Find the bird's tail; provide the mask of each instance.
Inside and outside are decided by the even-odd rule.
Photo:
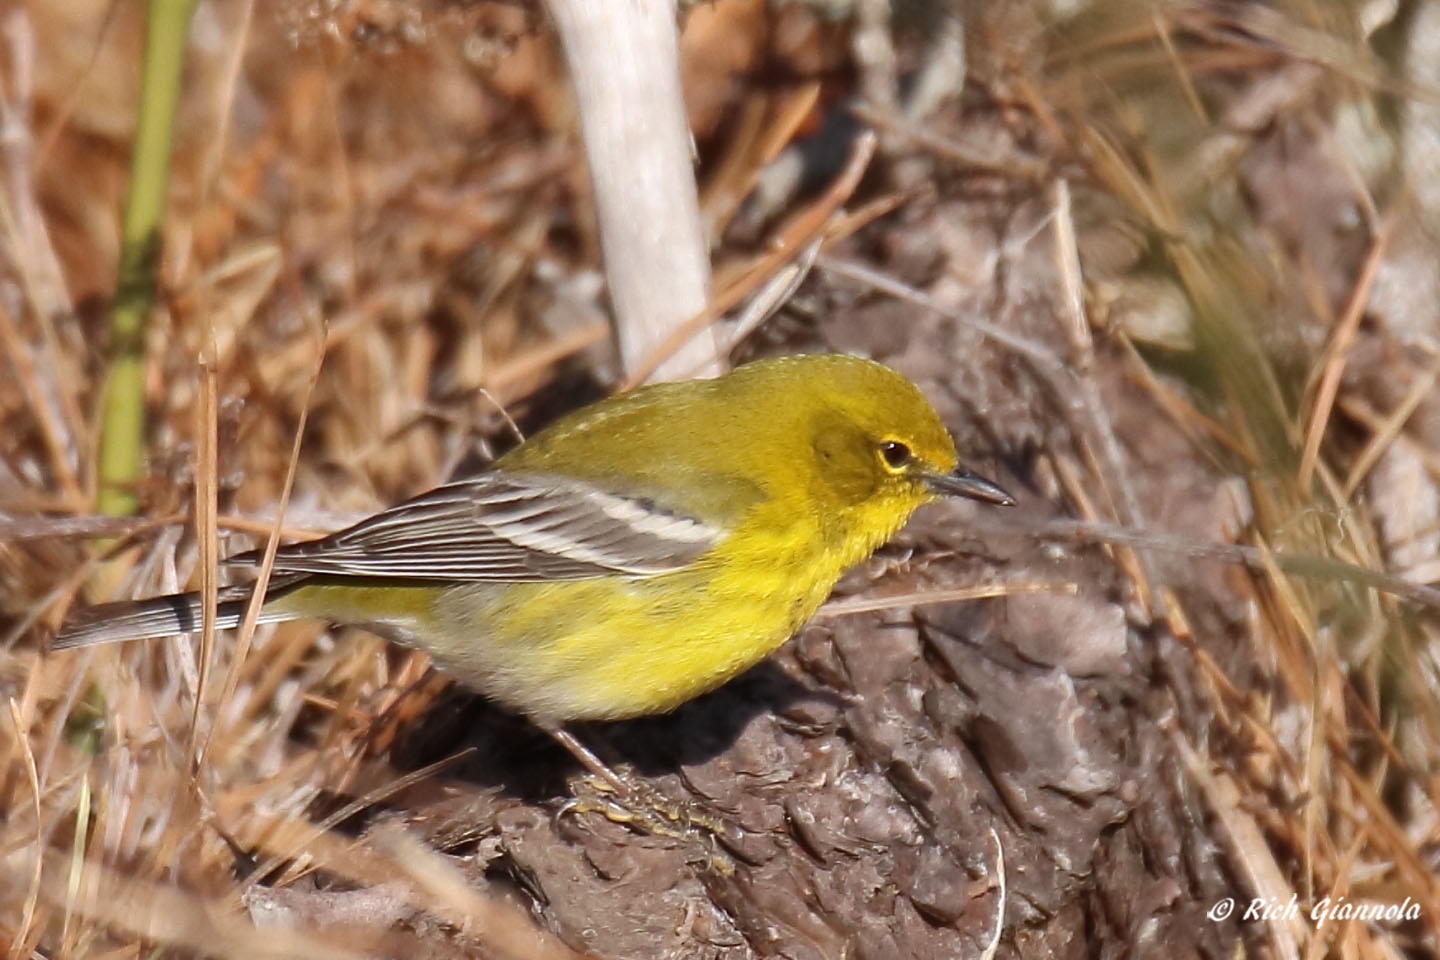
[[[51,650],[62,650],[108,643],[160,637],[199,631],[202,625],[202,599],[199,593],[192,592],[134,601],[123,601],[101,604],[81,610],[66,621],[50,644]],[[225,629],[239,626],[252,589],[251,584],[221,590],[216,611],[216,629]],[[293,619],[295,614],[261,607],[258,623]],[[274,596],[280,592],[273,583],[267,595]]]

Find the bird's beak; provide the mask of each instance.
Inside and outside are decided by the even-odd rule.
[[[935,492],[948,496],[957,496],[1003,506],[1010,506],[1016,504],[1014,498],[996,484],[963,468],[948,474],[933,474],[925,477],[926,482]]]

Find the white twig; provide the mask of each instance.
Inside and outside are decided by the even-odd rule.
[[[680,86],[674,0],[549,0],[549,6],[563,43],[574,84],[594,192],[607,277],[622,361],[627,372],[635,370],[675,328],[703,310],[708,299],[709,265],[692,165],[692,144]],[[651,379],[668,379],[682,371],[721,372],[715,337],[696,337],[660,365]]]
[[[989,832],[996,849],[996,859],[995,868],[998,886],[998,902],[994,930],[990,941],[978,960],[993,960],[998,949],[1004,928],[1004,921],[1007,903],[1006,871],[1003,846],[996,830],[992,827]]]

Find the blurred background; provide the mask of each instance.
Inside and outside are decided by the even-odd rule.
[[[1431,0],[1050,0],[712,0],[679,10],[681,72],[716,310],[695,325],[730,363],[784,351],[849,351],[887,362],[921,383],[973,464],[1022,501],[1005,515],[936,507],[843,584],[830,608],[772,661],[671,716],[597,731],[647,781],[666,816],[638,819],[583,791],[567,757],[540,735],[429,672],[423,656],[317,623],[280,624],[205,651],[172,640],[49,655],[44,642],[72,604],[195,587],[203,564],[194,506],[214,498],[221,557],[262,542],[282,510],[285,536],[318,535],[484,463],[557,415],[645,375],[616,352],[595,203],[565,54],[542,4],[461,0],[199,1],[186,34],[160,245],[148,249],[156,302],[130,340],[113,325],[137,117],[147,6],[135,0],[18,0],[0,8],[0,627],[0,936],[15,957],[295,956],[741,958],[1025,956],[1388,957],[1437,955],[1440,870],[1440,4]],[[111,421],[102,387],[127,345],[139,360],[139,474],[124,486],[133,514],[97,509],[98,451]]]

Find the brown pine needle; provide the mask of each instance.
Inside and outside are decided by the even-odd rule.
[[[1328,346],[1322,374],[1309,417],[1298,475],[1299,489],[1305,492],[1310,489],[1321,443],[1328,425],[1348,356],[1394,229],[1395,216],[1393,212],[1385,217],[1373,241],[1345,310]]]
[[[1079,592],[1079,584],[1068,581],[1015,581],[982,584],[960,588],[927,589],[887,595],[854,597],[826,602],[817,613],[817,617],[837,617],[904,608],[994,598],[1027,593],[1056,593],[1074,595]]]

